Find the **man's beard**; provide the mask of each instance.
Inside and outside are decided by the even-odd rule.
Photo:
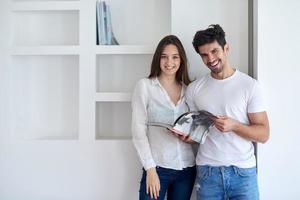
[[[220,66],[216,68],[212,67],[209,67],[210,71],[215,74],[217,74],[223,71],[223,65],[220,65]],[[222,61],[219,61],[219,64],[222,64],[220,62]]]

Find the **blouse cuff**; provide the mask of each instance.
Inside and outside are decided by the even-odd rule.
[[[143,166],[145,170],[147,170],[151,168],[156,167],[156,165],[153,160],[148,160],[144,162]]]

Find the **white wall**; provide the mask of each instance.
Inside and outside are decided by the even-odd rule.
[[[258,155],[259,176],[261,199],[265,200],[300,199],[299,184],[300,186],[300,161],[299,157],[300,151],[300,137],[299,118],[300,108],[299,104],[300,100],[300,95],[299,90],[300,80],[299,76],[300,70],[299,60],[300,46],[300,16],[299,12],[300,4],[299,0],[289,0],[285,1],[277,0],[266,0],[262,1],[257,1],[257,34],[258,38],[257,42],[258,46],[257,72],[257,76],[264,86],[264,91],[267,101],[271,132],[270,140],[266,144],[258,146]]]
[[[8,43],[7,39],[9,35],[8,25],[7,21],[8,13],[7,6],[6,2],[1,2],[0,11],[0,23],[1,27],[0,34],[0,60],[1,62],[0,69],[0,119],[0,137],[2,132],[1,130],[7,130],[8,126],[7,121],[7,116],[6,116],[8,108],[7,104],[8,102],[8,98],[6,98],[9,91],[9,85],[8,68],[7,61],[8,63],[7,57],[8,53],[7,51]]]

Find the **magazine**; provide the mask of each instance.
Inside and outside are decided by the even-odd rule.
[[[156,126],[166,128],[176,135],[188,137],[193,140],[201,144],[204,143],[205,139],[209,132],[209,128],[214,125],[214,121],[213,118],[217,118],[218,117],[209,112],[204,110],[199,110],[201,111],[193,111],[187,112],[178,117],[175,121],[174,124],[169,124],[157,122],[148,122],[147,125],[150,126]]]
[[[110,7],[106,2],[101,0],[97,0],[96,3],[96,31],[97,35],[96,39],[97,41],[97,45],[120,45],[115,37],[112,27],[112,23]]]

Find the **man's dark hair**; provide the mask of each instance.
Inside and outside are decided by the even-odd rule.
[[[207,29],[203,30],[197,31],[195,35],[192,43],[196,52],[199,53],[199,49],[198,48],[203,45],[217,41],[218,43],[222,48],[224,51],[224,47],[226,43],[225,37],[225,33],[220,25],[216,24],[211,24]]]

